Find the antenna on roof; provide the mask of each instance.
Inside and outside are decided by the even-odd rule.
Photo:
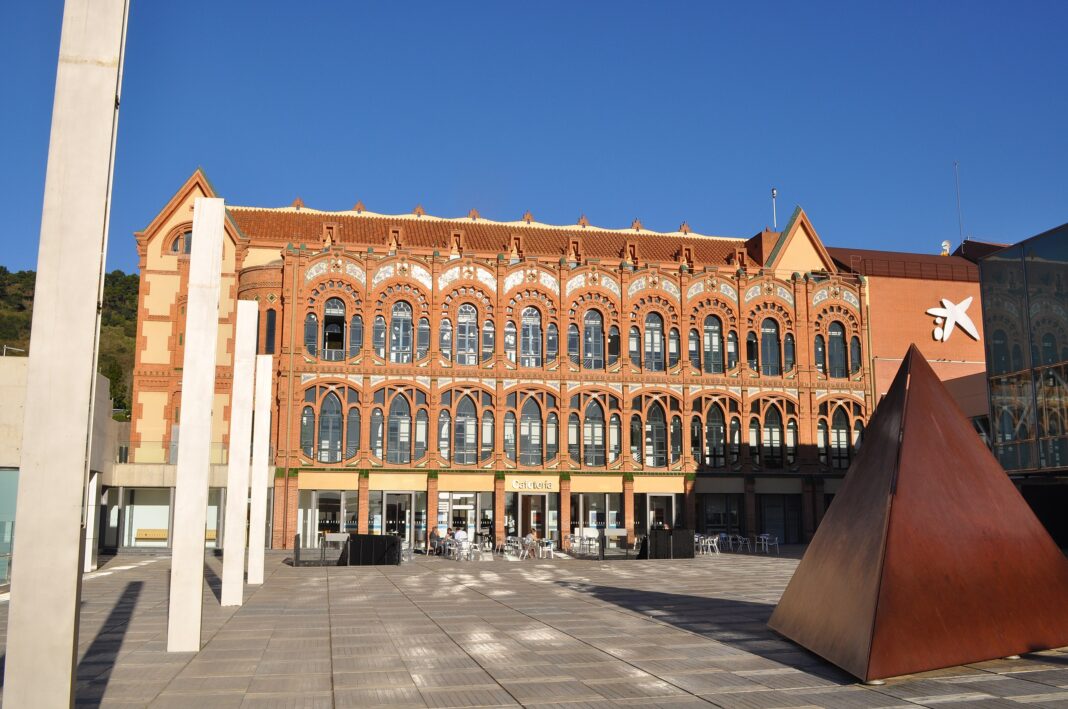
[[[959,230],[960,239],[963,243],[964,237],[962,212],[960,194],[959,167],[959,161],[954,161],[954,166],[956,189],[956,196],[958,216]]]
[[[777,213],[776,206],[777,190],[774,186],[771,189],[772,206],[773,210],[773,229],[777,230]]]

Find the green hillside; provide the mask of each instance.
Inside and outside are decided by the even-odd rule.
[[[104,303],[102,312],[99,371],[111,381],[111,395],[115,408],[129,412],[129,399],[134,359],[139,278],[135,275],[116,270],[106,274]],[[0,344],[28,350],[35,278],[35,271],[12,272],[0,265]]]

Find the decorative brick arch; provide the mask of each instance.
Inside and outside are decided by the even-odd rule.
[[[859,336],[861,332],[861,325],[853,309],[839,304],[831,304],[820,309],[813,320],[813,328],[815,332],[825,334],[831,322],[838,321],[845,325],[847,338],[853,335]]]
[[[525,288],[513,293],[505,306],[505,312],[508,317],[519,317],[524,309],[529,306],[535,307],[542,313],[543,317],[555,319],[557,315],[557,301],[555,295],[547,293],[539,288]]]
[[[391,312],[395,303],[402,300],[407,301],[413,308],[414,313],[426,314],[429,310],[430,303],[426,295],[416,286],[408,282],[401,282],[387,285],[376,294],[375,305],[375,314],[384,315]]]
[[[494,311],[494,299],[480,288],[474,285],[461,285],[451,291],[440,300],[440,310],[443,317],[449,317],[455,319],[457,310],[463,303],[469,303],[475,306],[479,314],[479,325],[487,318],[492,318]]]
[[[651,312],[656,312],[664,318],[665,328],[678,327],[680,322],[676,305],[670,300],[656,293],[644,292],[631,307],[630,314],[630,324],[639,324],[640,327],[644,327],[645,316]]]
[[[751,331],[759,331],[760,323],[765,319],[770,317],[779,323],[782,336],[794,330],[793,313],[778,300],[765,300],[750,307],[746,317],[747,328]]]
[[[714,296],[702,299],[695,303],[691,304],[689,308],[690,312],[689,322],[691,327],[702,328],[706,316],[713,315],[718,316],[726,329],[737,327],[738,315],[735,305],[731,302],[714,295]]]

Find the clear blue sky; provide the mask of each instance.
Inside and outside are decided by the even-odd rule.
[[[136,269],[132,232],[145,226],[198,164],[228,201],[245,205],[285,206],[298,194],[312,208],[348,209],[360,198],[373,212],[408,212],[419,202],[433,215],[464,216],[473,206],[490,219],[517,219],[529,208],[539,221],[572,224],[584,212],[597,226],[624,227],[638,216],[649,229],[672,230],[685,220],[699,232],[748,237],[771,221],[769,188],[779,187],[780,222],[800,203],[827,244],[933,252],[943,238],[958,243],[952,161],[960,160],[965,233],[981,239],[1015,241],[1068,221],[1068,10],[1066,2],[780,2],[308,3],[132,0],[110,237],[109,268]],[[1,264],[15,270],[35,265],[62,4],[59,0],[8,3],[0,32],[0,65],[6,67],[0,123],[0,208],[5,216]]]

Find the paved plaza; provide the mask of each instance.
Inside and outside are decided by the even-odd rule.
[[[797,563],[798,550],[785,549],[782,556],[728,554],[677,561],[584,561],[575,559],[463,562],[421,558],[396,568],[292,568],[281,554],[269,553],[265,586],[246,592],[246,604],[238,610],[219,607],[221,559],[208,557],[202,651],[168,655],[165,645],[169,558],[121,555],[86,577],[83,587],[77,697],[78,706],[175,707],[440,707],[549,706],[567,708],[620,706],[769,708],[776,707],[1068,707],[1068,652],[1050,652],[944,670],[869,687],[768,631],[764,625]],[[7,602],[0,604],[0,622],[6,631]]]

